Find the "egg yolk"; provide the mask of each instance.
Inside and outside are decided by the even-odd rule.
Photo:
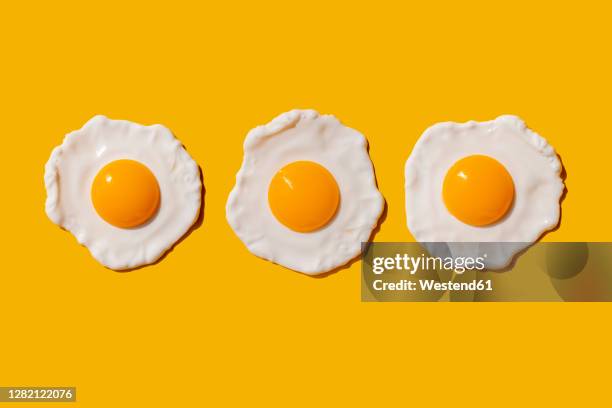
[[[154,175],[145,165],[133,160],[122,159],[111,162],[102,168],[93,180],[91,191],[91,198],[95,209],[99,216],[112,225],[122,228],[130,228],[139,226],[148,221],[156,212],[160,203],[160,191],[158,183]]]
[[[312,232],[324,226],[332,219],[336,212],[340,201],[340,194],[338,186],[332,174],[324,167],[316,163],[308,161],[296,161],[285,166],[274,175],[268,189],[268,198],[269,206],[273,214],[283,225],[297,232]]]
[[[511,176],[504,166],[496,160],[490,157],[482,155],[472,155],[458,161],[450,168],[445,177],[443,185],[443,199],[447,209],[455,217],[464,223],[474,226],[484,226],[489,225],[501,219],[511,207],[514,197],[514,184]]]

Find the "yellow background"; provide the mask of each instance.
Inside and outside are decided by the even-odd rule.
[[[405,225],[402,169],[415,141],[426,127],[438,121],[488,120],[506,112],[519,115],[559,151],[568,174],[561,229],[548,235],[546,240],[610,240],[610,98],[612,83],[610,8],[588,0],[561,6],[531,1],[438,3],[430,1],[408,6],[379,0],[366,7],[353,2],[305,1],[235,3],[221,2],[197,6],[174,0],[167,7],[119,1],[5,5],[0,12],[2,152],[2,265],[0,269],[0,385],[75,385],[80,406],[323,406],[404,404],[418,406],[463,405],[575,405],[609,398],[609,377],[610,355],[609,304],[381,304],[360,302],[360,263],[320,280],[295,273],[250,255],[225,222],[224,206],[242,158],[242,142],[248,130],[294,107],[311,108],[331,114],[367,135],[381,191],[388,201],[388,215],[375,239],[381,241],[413,240]],[[206,191],[204,224],[159,264],[129,273],[118,273],[102,268],[74,238],[51,223],[44,213],[43,167],[52,149],[70,132],[98,113],[146,124],[161,123],[169,127],[203,168]]]

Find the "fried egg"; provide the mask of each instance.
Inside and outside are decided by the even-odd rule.
[[[229,196],[226,208],[227,220],[236,234],[253,254],[296,271],[312,275],[324,273],[347,263],[361,253],[362,243],[368,241],[383,210],[384,200],[377,187],[373,166],[368,153],[366,139],[362,134],[341,124],[333,115],[320,115],[312,110],[293,110],[279,116],[266,125],[257,127],[249,132],[244,143],[244,159],[236,178],[236,184]]]
[[[185,234],[198,218],[201,204],[201,181],[199,168],[181,144],[166,127],[159,125],[146,126],[123,120],[112,120],[102,116],[95,116],[80,129],[67,134],[62,144],[54,149],[46,165],[44,178],[47,194],[45,209],[49,218],[56,224],[72,233],[81,244],[88,248],[93,257],[106,267],[117,270],[129,269],[155,262]]]
[[[439,252],[442,247],[430,243],[446,243],[444,251],[449,251],[452,256],[474,256],[478,254],[485,256],[485,264],[488,269],[500,269],[508,266],[516,254],[535,242],[543,234],[558,225],[560,218],[560,202],[564,189],[564,183],[561,177],[562,165],[552,146],[543,138],[526,127],[525,123],[517,116],[505,115],[491,121],[459,123],[448,122],[435,124],[426,130],[415,145],[405,167],[405,189],[407,225],[416,240],[425,243]]]

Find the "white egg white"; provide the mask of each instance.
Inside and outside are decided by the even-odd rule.
[[[146,126],[123,120],[112,120],[102,116],[95,116],[80,129],[67,134],[62,144],[54,149],[45,167],[45,183],[47,194],[45,210],[48,216],[53,222],[72,233],[80,243],[88,248],[94,258],[107,267],[116,270],[130,269],[155,262],[186,233],[198,218],[201,204],[201,184],[199,168],[180,143],[165,126],[158,125]],[[119,159],[130,159],[143,163],[155,175],[161,192],[161,200],[159,209],[152,219],[139,227],[126,229],[116,227],[103,220],[94,209],[91,199],[91,186],[94,178],[101,168],[110,162]]]
[[[244,143],[244,159],[236,178],[236,184],[229,196],[226,208],[227,220],[237,235],[253,254],[299,272],[312,275],[324,273],[347,263],[361,253],[363,242],[367,242],[383,210],[384,200],[377,188],[373,166],[367,150],[367,141],[362,134],[341,124],[336,118],[330,115],[320,115],[312,110],[294,110],[282,114],[266,125],[257,127],[250,131]],[[333,175],[340,189],[340,206],[334,218],[321,229],[306,233],[295,232],[279,222],[271,212],[267,198],[269,184],[274,175],[284,166],[295,161],[311,161],[321,164]]]
[[[544,233],[552,229],[560,222],[560,200],[564,190],[564,184],[561,176],[562,166],[552,146],[543,138],[529,129],[521,119],[515,116],[503,115],[492,121],[458,123],[450,122],[438,123],[427,129],[419,139],[405,165],[405,189],[407,225],[416,240],[423,243],[436,242],[446,242],[453,256],[471,256],[487,253],[486,265],[487,269],[500,269],[508,266],[516,254],[535,242]],[[506,168],[512,177],[515,189],[514,203],[504,218],[489,226],[477,227],[466,224],[452,216],[447,209],[442,198],[443,181],[449,168],[462,157],[479,154],[493,157]],[[461,243],[475,243],[470,246]]]

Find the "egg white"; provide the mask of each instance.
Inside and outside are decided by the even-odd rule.
[[[116,270],[130,269],[155,262],[175,243],[185,234],[198,218],[201,204],[201,184],[199,168],[180,143],[167,128],[161,125],[146,126],[123,120],[112,120],[102,116],[95,116],[80,129],[67,134],[62,144],[54,149],[45,167],[45,183],[47,194],[45,209],[48,216],[53,222],[72,233],[80,243],[88,248],[94,258],[107,267]],[[130,159],[143,163],[155,176],[160,187],[161,198],[159,210],[148,222],[135,228],[124,229],[113,226],[101,218],[94,209],[91,199],[91,186],[94,178],[101,168],[110,162],[119,159]]]
[[[516,254],[533,243],[544,233],[552,229],[560,222],[560,200],[564,190],[564,184],[561,176],[562,166],[552,146],[543,138],[529,129],[519,117],[504,114],[492,121],[459,123],[447,122],[435,124],[426,130],[415,145],[405,165],[405,190],[407,225],[415,239],[420,242],[446,242],[453,256],[470,256],[487,253],[486,268],[497,269],[506,267]],[[463,223],[450,214],[442,200],[442,185],[447,172],[454,163],[464,157],[477,154],[489,156],[500,162],[508,171],[512,177],[515,189],[514,203],[504,218],[489,226],[477,227]],[[465,242],[478,243],[470,245],[460,244]]]
[[[362,134],[341,124],[336,118],[330,115],[320,115],[312,110],[292,110],[279,116],[266,125],[257,127],[249,132],[244,143],[244,159],[236,178],[236,184],[229,196],[226,208],[227,220],[234,231],[253,254],[299,272],[312,275],[323,273],[345,264],[360,254],[362,250],[362,242],[367,242],[383,210],[384,200],[377,188],[373,166],[367,151],[367,141]],[[325,167],[334,177],[340,189],[340,205],[335,216],[326,226],[313,232],[299,233],[287,228],[276,219],[270,210],[267,197],[269,184],[274,175],[287,164],[302,160],[316,162]]]

